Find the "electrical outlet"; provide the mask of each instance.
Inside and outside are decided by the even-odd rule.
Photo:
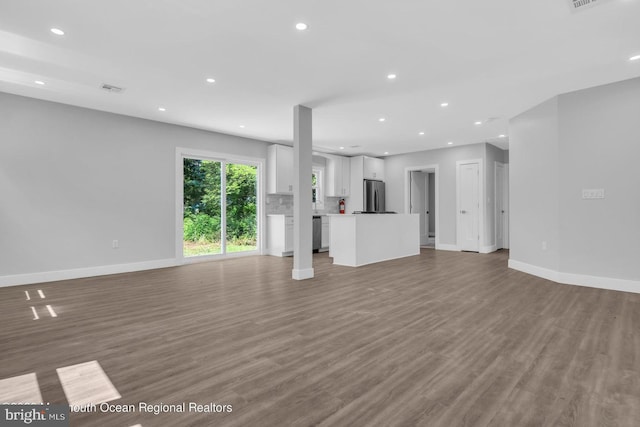
[[[117,240],[113,240],[112,243],[112,248],[115,249],[119,248],[119,241]]]
[[[546,251],[547,249],[547,241],[542,241],[542,242],[541,246],[542,250]]]

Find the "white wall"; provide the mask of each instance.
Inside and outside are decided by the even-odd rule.
[[[557,96],[510,121],[511,266],[562,282],[640,292],[640,248],[637,242],[640,231],[640,175],[637,164],[640,158],[640,78]],[[581,190],[593,188],[605,188],[606,198],[601,200],[583,200]],[[541,241],[547,241],[548,249],[543,251]]]
[[[387,210],[399,212],[404,212],[405,182],[405,168],[416,166],[439,165],[439,194],[440,200],[436,202],[437,207],[439,202],[440,214],[439,218],[440,234],[436,236],[440,244],[456,246],[456,161],[484,158],[485,154],[484,144],[475,144],[420,152],[386,157],[385,163],[386,198]]]
[[[559,254],[559,192],[558,187],[559,173],[558,124],[558,106],[557,97],[546,102],[510,120],[509,141],[510,176],[510,258],[548,269],[557,270]],[[541,247],[546,242],[546,250]]]
[[[0,279],[4,276],[170,259],[175,258],[175,150],[177,146],[266,159],[266,143],[252,140],[49,102],[0,93]],[[119,240],[120,249],[112,249],[113,239]]]
[[[613,278],[640,280],[640,77],[618,83],[561,95],[559,99],[560,116],[559,129],[561,168],[560,166],[560,242],[561,246],[560,271]],[[582,200],[581,195],[582,189],[605,188],[605,200]]]

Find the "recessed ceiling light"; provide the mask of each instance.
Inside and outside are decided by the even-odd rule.
[[[338,148],[341,150],[344,150],[345,148],[346,147],[342,146]]]
[[[444,102],[440,104],[442,108],[443,107],[447,107],[449,104],[448,102]]]
[[[33,82],[36,84],[41,85],[45,85],[45,82],[44,82],[40,80],[37,80]]]
[[[453,145],[453,142],[449,142],[446,144],[450,145]]]
[[[302,31],[306,30],[308,27],[308,25],[304,23],[297,23],[295,27],[296,27],[297,30]]]
[[[640,55],[637,55],[630,57],[629,60],[632,61],[640,60]]]
[[[395,74],[390,74],[386,77],[391,80],[396,79],[397,75]]]
[[[473,124],[477,125],[481,125],[483,123],[481,121],[477,121]]]
[[[421,136],[425,134],[425,132],[421,132],[423,131],[419,132],[420,137]]]
[[[66,33],[62,30],[57,28],[51,28],[50,31],[54,34],[61,36],[65,34]]]
[[[215,79],[213,78],[207,78],[206,81],[208,83],[214,83],[215,81]]]
[[[388,152],[384,152],[384,155],[388,155],[390,153]]]
[[[166,110],[166,108],[162,107],[158,107],[158,111],[165,112]]]
[[[245,128],[245,125],[241,125],[243,124],[239,125],[240,128]]]
[[[502,134],[498,136],[500,137],[498,138],[504,138],[507,136],[503,134]]]
[[[386,120],[383,116],[382,118],[379,118],[379,122],[384,122]]]

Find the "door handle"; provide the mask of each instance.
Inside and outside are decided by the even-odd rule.
[[[461,210],[460,213],[462,214],[466,214],[467,213],[466,210]]]
[[[506,211],[502,210],[501,213],[504,214],[505,212]]]

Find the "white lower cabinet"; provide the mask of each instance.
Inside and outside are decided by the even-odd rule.
[[[322,218],[321,242],[321,250],[324,251],[328,250],[329,246],[330,234],[330,219],[328,216],[324,215]]]
[[[293,256],[293,216],[277,215],[268,215],[267,220],[267,238],[268,246],[267,253],[270,255],[283,257],[284,256]]]

